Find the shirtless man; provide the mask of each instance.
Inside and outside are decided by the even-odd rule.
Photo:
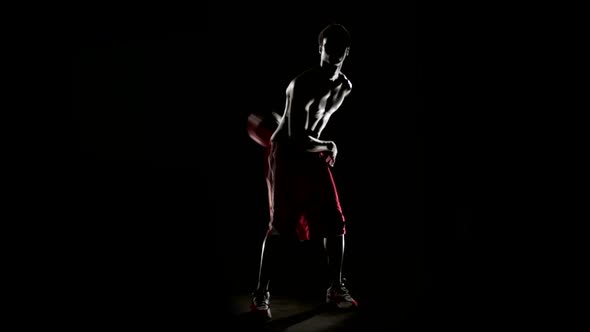
[[[331,24],[322,30],[318,36],[320,59],[319,66],[307,70],[293,79],[286,90],[286,102],[284,114],[280,119],[277,127],[267,144],[259,143],[267,148],[267,164],[265,168],[268,187],[270,210],[270,221],[268,230],[262,246],[258,283],[253,295],[252,312],[267,319],[271,319],[269,281],[278,258],[276,251],[277,241],[288,239],[308,240],[322,237],[327,254],[330,277],[326,298],[326,302],[343,309],[353,308],[357,307],[357,303],[350,295],[343,283],[342,272],[342,263],[344,255],[344,247],[345,221],[330,168],[335,165],[338,150],[334,141],[321,139],[321,135],[330,118],[339,108],[351,91],[352,85],[341,71],[343,63],[349,52],[350,46],[350,34],[341,24]]]

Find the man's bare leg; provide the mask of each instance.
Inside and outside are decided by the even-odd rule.
[[[342,272],[342,268],[344,256],[345,242],[344,235],[330,237],[324,238],[324,247],[326,251],[328,259],[328,267],[330,282],[330,287],[328,288],[326,301],[335,305],[341,309],[349,309],[358,307],[357,301],[352,298],[343,283]]]
[[[256,292],[259,293],[268,291],[269,287],[270,280],[274,275],[277,267],[278,259],[279,253],[280,239],[278,235],[273,235],[267,234],[263,242],[262,247],[259,265],[258,284],[257,282]]]
[[[251,307],[251,311],[265,319],[271,319],[269,285],[271,278],[275,276],[278,262],[279,252],[278,253],[281,239],[278,235],[273,235],[267,234],[263,242],[262,247],[259,265],[258,283],[253,295],[253,299]]]
[[[334,287],[342,285],[342,268],[344,256],[345,242],[344,235],[340,235],[338,236],[328,237],[324,238],[324,248],[325,248],[328,260],[328,267],[329,275],[330,287]]]

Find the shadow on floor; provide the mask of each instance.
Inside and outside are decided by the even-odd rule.
[[[325,304],[320,304],[299,312],[283,315],[266,322],[248,312],[239,314],[235,322],[235,326],[241,328],[239,330],[268,332],[291,331],[341,331],[348,330],[346,323],[350,318],[354,317],[357,311],[344,311],[335,309]]]
[[[290,327],[312,318],[313,317],[327,311],[326,306],[322,305],[297,313],[276,319],[272,319],[267,322],[262,321],[248,312],[240,314],[238,318],[239,322],[242,323],[245,327],[255,329],[260,329],[264,331],[282,331]]]

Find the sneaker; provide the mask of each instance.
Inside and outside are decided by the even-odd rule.
[[[250,308],[251,312],[264,319],[271,319],[270,303],[269,301],[270,295],[268,291],[264,292],[254,292],[253,297],[252,303]]]
[[[337,308],[342,309],[350,309],[357,308],[358,304],[356,300],[352,298],[344,284],[339,285],[341,286],[332,287],[328,288],[327,292],[326,301],[329,304],[334,304]]]

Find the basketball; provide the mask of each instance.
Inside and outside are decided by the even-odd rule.
[[[278,126],[280,118],[278,114],[274,113],[271,115],[265,115],[258,113],[253,113],[248,116],[247,127],[248,134],[250,138],[260,145],[264,147],[270,147],[270,140],[272,135]]]

